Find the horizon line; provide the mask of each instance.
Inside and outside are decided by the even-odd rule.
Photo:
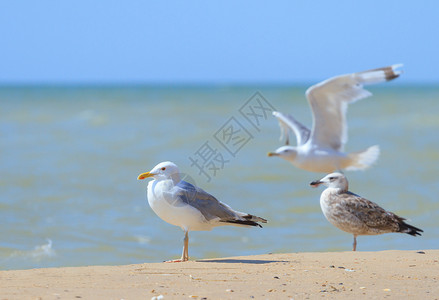
[[[79,81],[75,82],[0,82],[0,88],[28,88],[47,87],[72,88],[81,87],[85,88],[90,87],[104,87],[108,88],[133,87],[202,87],[216,87],[220,88],[237,87],[252,87],[256,86],[269,87],[296,87],[311,86],[321,81],[298,81],[292,82],[282,81],[260,82],[256,81],[250,82],[203,82],[189,81],[185,82],[181,81],[176,82],[164,81],[149,82],[133,81],[123,81],[113,82],[107,81],[103,82],[95,81],[82,82]],[[403,81],[397,80],[385,85],[385,87],[400,86],[430,86],[439,85],[439,82],[429,81]],[[380,87],[379,85],[375,87]]]

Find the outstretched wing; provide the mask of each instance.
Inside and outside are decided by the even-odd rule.
[[[295,134],[297,142],[297,146],[303,145],[308,141],[310,134],[310,130],[305,126],[299,122],[293,117],[290,115],[284,114],[279,112],[273,111],[273,115],[278,119],[281,131],[281,135],[280,140],[285,139],[285,143],[289,146],[289,135],[292,131]]]
[[[346,114],[348,104],[373,95],[363,88],[364,85],[388,81],[396,78],[403,72],[395,70],[403,65],[399,64],[381,68],[334,77],[319,83],[309,88],[306,92],[306,96],[312,109],[313,119],[313,123],[311,137],[313,143],[321,147],[329,147],[338,151],[343,151],[344,144],[347,142],[347,133]]]

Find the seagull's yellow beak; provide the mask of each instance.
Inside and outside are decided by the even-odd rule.
[[[146,178],[152,177],[152,176],[156,175],[156,174],[149,172],[144,173],[140,174],[137,178],[138,180],[142,180]]]
[[[278,154],[273,152],[269,152],[268,151],[267,156],[271,157],[272,156],[277,156]]]

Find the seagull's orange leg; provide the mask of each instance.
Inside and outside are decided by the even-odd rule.
[[[188,235],[188,231],[185,232],[184,245],[183,252],[182,261],[187,261],[189,260],[188,249],[188,242],[189,240]]]
[[[183,262],[188,261],[189,258],[188,253],[188,239],[189,241],[188,235],[188,231],[185,231],[184,244],[184,245],[181,258],[180,259],[165,261],[166,263],[170,263]]]
[[[356,251],[357,242],[356,237],[356,235],[354,235],[353,250],[354,251]]]

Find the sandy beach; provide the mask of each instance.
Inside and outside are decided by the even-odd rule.
[[[439,250],[412,251],[346,252],[274,254],[199,260],[182,263],[150,263],[137,265],[77,267],[0,271],[0,299],[153,299],[221,299],[315,299],[319,298],[340,299],[366,298],[371,299],[439,299]]]

